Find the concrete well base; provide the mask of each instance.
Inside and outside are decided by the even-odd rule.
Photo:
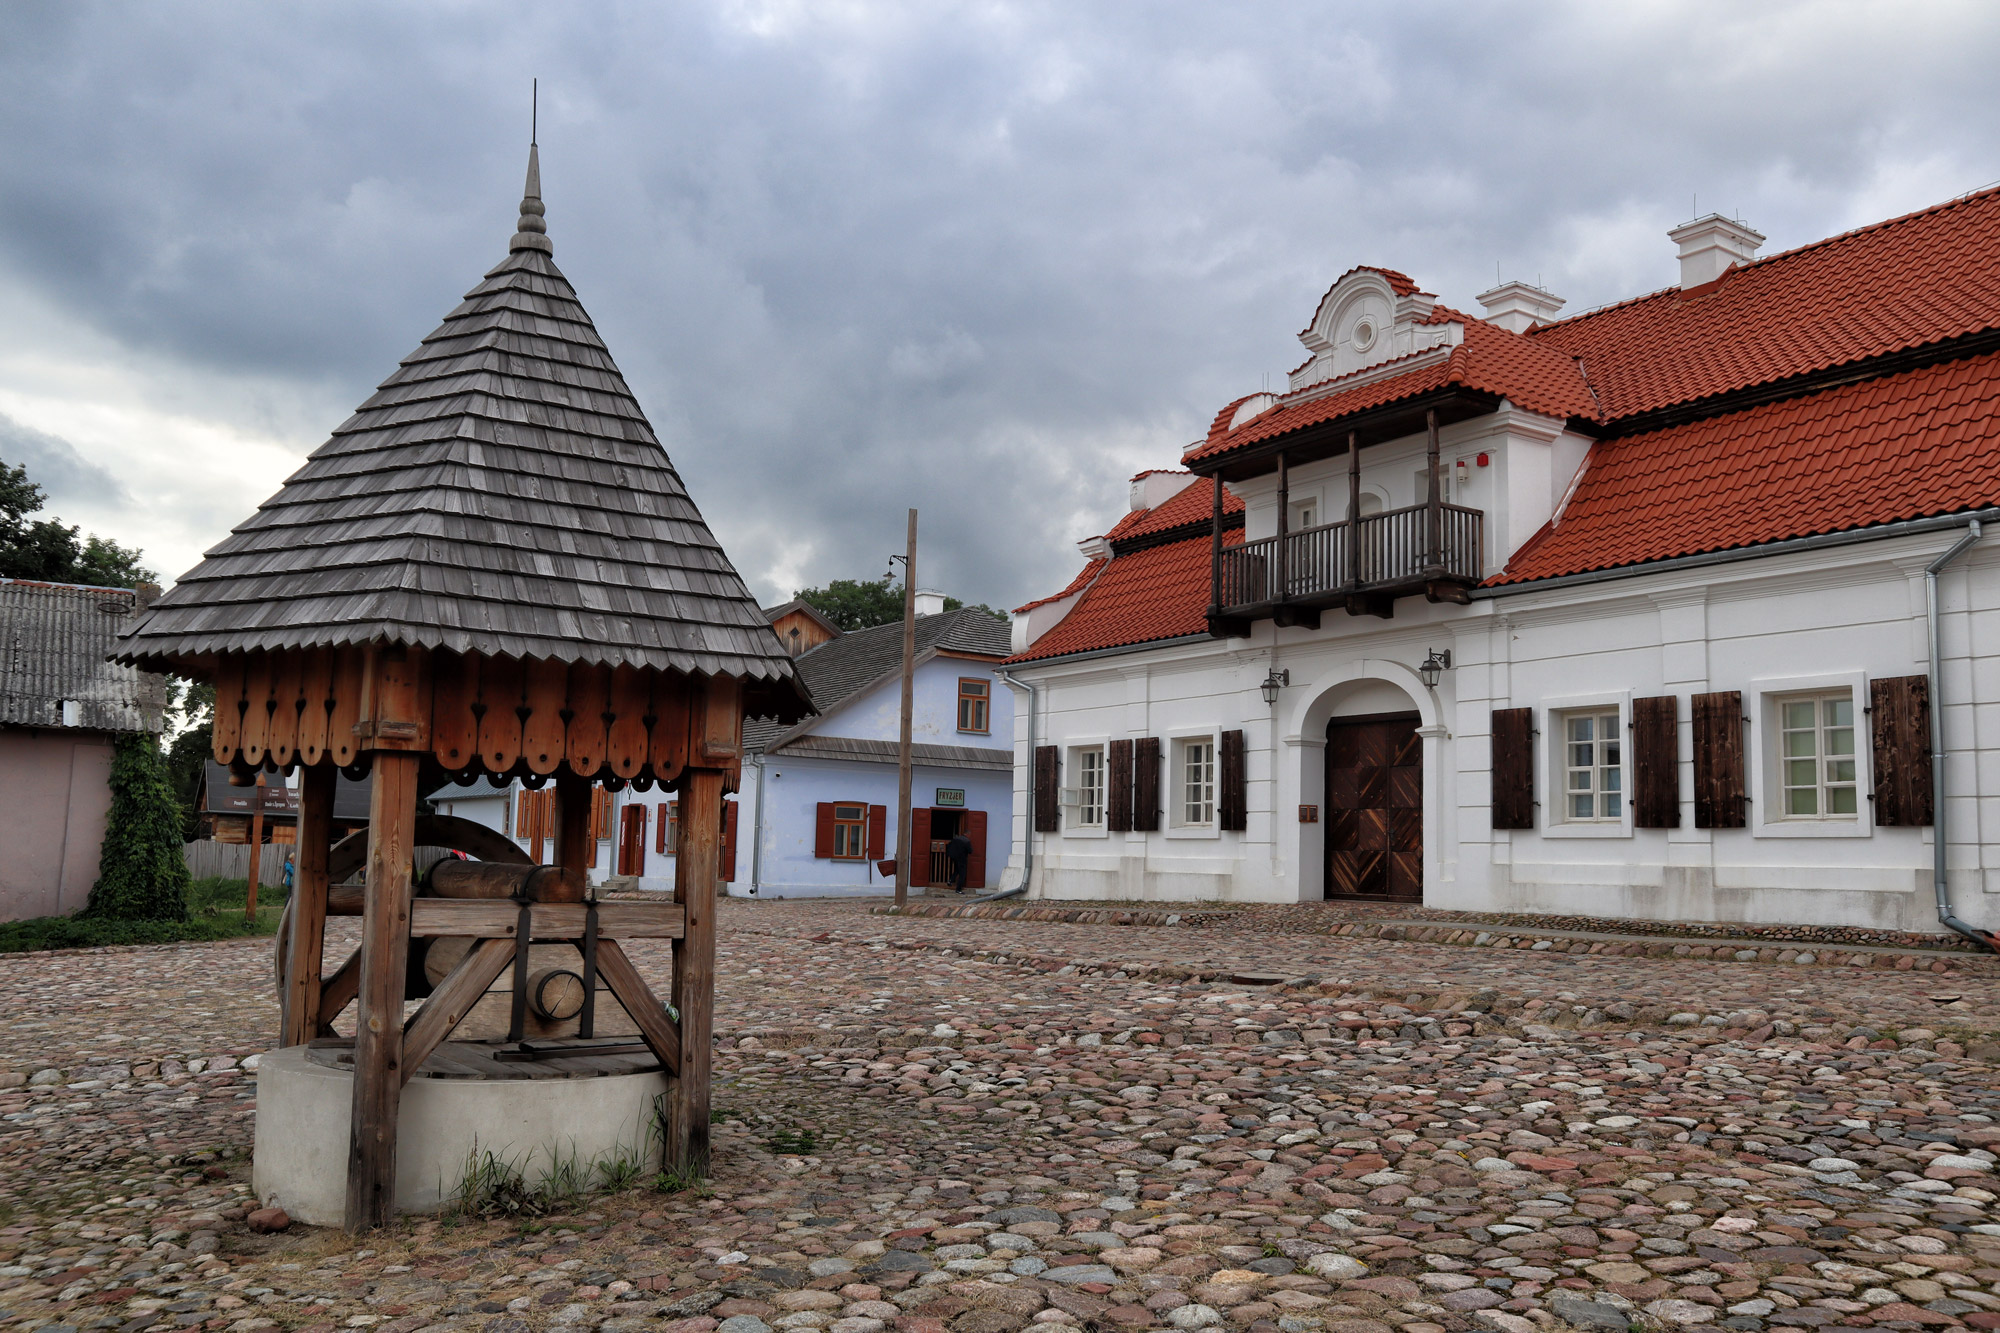
[[[656,1101],[668,1088],[663,1072],[582,1077],[486,1080],[416,1077],[403,1089],[399,1121],[396,1204],[399,1212],[437,1212],[456,1196],[470,1160],[490,1154],[514,1167],[530,1185],[540,1184],[558,1159],[589,1165],[622,1156],[641,1162],[646,1173],[660,1169],[661,1147],[654,1122]],[[266,1052],[259,1064],[253,1183],[259,1201],[280,1206],[295,1220],[311,1225],[343,1225],[352,1102],[352,1072],[308,1060],[305,1046]]]

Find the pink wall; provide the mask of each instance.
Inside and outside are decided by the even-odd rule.
[[[113,755],[112,739],[104,733],[32,728],[0,728],[0,920],[70,914],[83,907],[96,877],[110,799],[108,781]]]

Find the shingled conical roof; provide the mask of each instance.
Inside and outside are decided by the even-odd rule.
[[[543,223],[537,151],[531,148],[522,214],[508,255],[257,512],[215,547],[120,640],[120,660],[186,668],[225,653],[385,641],[501,656],[633,665],[744,678],[760,708],[795,715],[805,700],[787,653],[693,502],[568,281],[556,267]]]

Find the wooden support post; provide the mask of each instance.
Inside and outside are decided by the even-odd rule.
[[[266,787],[266,774],[260,770],[256,775],[252,798],[253,810],[249,837],[250,851],[247,874],[245,918],[247,922],[255,923],[258,892],[260,881],[264,823],[264,802]]]
[[[576,883],[585,884],[595,830],[591,827],[593,783],[589,778],[579,776],[565,768],[556,775],[556,809],[553,864],[574,877]]]
[[[912,815],[913,764],[912,759],[913,685],[915,647],[915,591],[918,511],[914,507],[908,511],[907,554],[905,558],[905,576],[902,651],[900,721],[898,760],[898,824],[894,902],[899,909],[905,905],[912,876],[911,857],[918,853],[913,844]]]
[[[1289,483],[1287,454],[1281,450],[1278,455],[1278,496],[1274,585],[1270,592],[1270,599],[1275,603],[1281,604],[1288,600],[1290,583],[1289,537]]]
[[[679,1017],[679,1065],[668,1089],[667,1168],[705,1176],[709,1162],[710,1077],[715,946],[714,906],[723,830],[724,770],[690,767],[680,783],[680,842],[676,859],[675,896],[685,909],[684,935],[673,946],[674,967],[671,1002]]]
[[[1435,578],[1443,574],[1443,555],[1439,434],[1436,410],[1426,410],[1427,446],[1427,478],[1426,543],[1425,574],[1427,578]]]
[[[406,976],[417,792],[420,756],[412,752],[377,751],[373,759],[366,900],[363,919],[345,1227],[350,1232],[385,1226],[392,1220],[395,1208],[397,1118],[402,1084],[403,1003]]]
[[[1358,587],[1361,581],[1359,520],[1361,495],[1358,433],[1351,430],[1348,434],[1348,487],[1347,528],[1345,534],[1348,567],[1346,585],[1350,590]]]
[[[328,862],[337,771],[329,761],[302,768],[294,885],[291,902],[292,921],[284,992],[282,1046],[301,1045],[318,1035],[322,987],[323,949],[328,896]]]
[[[405,1058],[402,1080],[406,1084],[432,1052],[445,1040],[516,954],[513,941],[489,937],[476,942],[408,1024],[404,1032]]]
[[[1223,546],[1224,486],[1222,477],[1219,471],[1213,479],[1211,550],[1211,599],[1209,614],[1211,620],[1221,615],[1224,609],[1222,581],[1221,576]]]

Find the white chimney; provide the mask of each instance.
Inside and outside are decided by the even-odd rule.
[[[1680,286],[1683,291],[1714,281],[1732,267],[1751,262],[1766,237],[1741,223],[1716,214],[1710,214],[1679,226],[1667,234],[1679,246]]]
[[[914,600],[915,613],[920,617],[941,614],[945,609],[946,595],[939,590],[919,588],[915,593]]]
[[[1149,470],[1132,477],[1129,489],[1129,509],[1134,512],[1156,508],[1194,483],[1198,478],[1192,474],[1176,470]]]
[[[1566,301],[1545,290],[1518,280],[1513,279],[1475,297],[1483,307],[1487,321],[1515,333],[1524,333],[1535,326],[1550,322]]]

